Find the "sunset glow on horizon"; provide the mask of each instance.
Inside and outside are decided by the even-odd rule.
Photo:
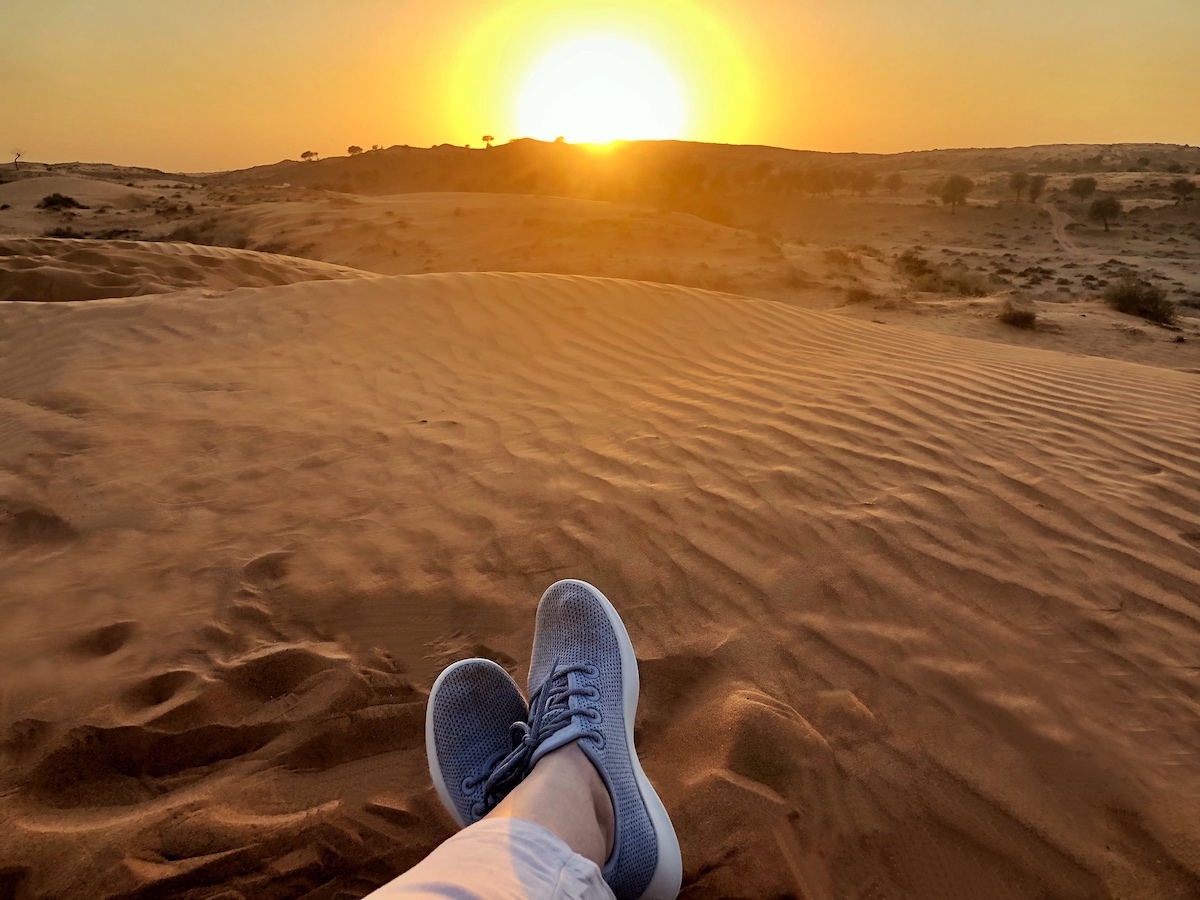
[[[601,143],[616,140],[662,139],[678,138],[683,132],[686,114],[682,92],[674,77],[645,49],[617,38],[599,36],[568,42],[538,61],[518,97],[517,122],[521,134],[538,139],[553,140],[560,136],[573,143]]]
[[[284,5],[258,0],[174,5],[135,0],[12,0],[0,7],[1,150],[21,148],[29,159],[111,161],[192,172],[246,166],[317,151],[322,157],[344,154],[348,145],[481,145],[481,135],[586,141],[670,137],[688,140],[874,153],[937,148],[1128,142],[1200,143],[1200,102],[1191,90],[1200,31],[1200,5],[1193,0],[1147,0],[1136,7],[1120,0],[1018,0],[983,6],[944,0],[865,0],[835,5],[769,0],[450,0],[433,8],[416,0],[312,0]]]

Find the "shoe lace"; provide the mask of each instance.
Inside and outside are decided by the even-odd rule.
[[[596,722],[602,717],[600,711],[590,706],[571,709],[570,698],[579,697],[596,700],[600,692],[593,686],[586,684],[570,686],[568,675],[579,673],[590,679],[598,676],[596,667],[584,664],[556,665],[542,685],[530,698],[529,722],[515,721],[510,727],[511,750],[506,753],[500,751],[488,760],[483,769],[486,775],[467,779],[463,786],[471,790],[484,782],[483,798],[474,807],[475,814],[480,817],[493,808],[528,774],[530,762],[538,746],[549,737],[568,725],[573,717],[581,714]],[[601,741],[602,735],[589,733],[588,738]]]

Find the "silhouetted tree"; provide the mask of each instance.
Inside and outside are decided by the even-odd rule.
[[[868,172],[862,172],[854,175],[851,181],[852,188],[858,194],[863,195],[873,190],[877,183],[877,177],[874,173]]]
[[[1042,174],[1035,174],[1030,177],[1028,188],[1030,203],[1037,202],[1044,190],[1049,176]]]
[[[964,202],[974,188],[974,184],[970,179],[960,175],[951,175],[942,186],[941,199],[944,204],[950,204],[954,215],[958,205]]]
[[[1109,229],[1109,222],[1116,219],[1123,212],[1122,204],[1116,198],[1108,197],[1094,200],[1089,209],[1088,217],[1092,221],[1099,221],[1103,223],[1106,233]]]
[[[902,176],[898,173],[892,173],[886,177],[883,183],[884,187],[893,194],[899,191],[904,182]]]
[[[1030,184],[1030,177],[1028,173],[1024,172],[1016,172],[1011,175],[1009,181],[1009,187],[1015,192],[1016,200],[1019,204],[1022,194]]]
[[[1177,203],[1187,200],[1196,190],[1196,184],[1187,178],[1180,178],[1172,182],[1170,186],[1171,192],[1177,196]]]
[[[1068,190],[1069,193],[1081,200],[1085,200],[1095,193],[1097,186],[1097,182],[1095,178],[1089,177],[1078,177],[1073,180]]]
[[[370,149],[373,151],[377,151],[383,149],[381,144],[373,144]]]
[[[362,147],[354,145],[349,146],[347,151],[350,156],[356,156],[364,152]]]
[[[316,151],[309,150],[302,153],[300,158],[305,161],[312,161],[317,159],[319,155]]]
[[[490,135],[483,135],[482,140],[487,148],[491,148],[493,143],[495,140],[494,136]]]
[[[23,155],[23,151],[18,149],[13,151],[14,157],[13,164],[15,170],[19,170],[18,162],[22,155]]]

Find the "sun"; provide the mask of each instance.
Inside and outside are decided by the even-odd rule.
[[[677,138],[684,132],[686,113],[682,92],[669,70],[647,49],[620,37],[592,36],[565,42],[540,59],[520,89],[517,101],[516,122],[523,135],[546,140],[562,137],[573,143],[603,143],[616,140],[663,139]]]

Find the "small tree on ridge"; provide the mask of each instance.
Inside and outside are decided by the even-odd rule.
[[[941,193],[941,203],[951,205],[952,215],[955,214],[956,208],[959,204],[963,203],[974,188],[974,184],[969,178],[956,174],[949,177],[942,186]]]
[[[1116,219],[1123,212],[1122,204],[1115,198],[1110,197],[1094,200],[1089,209],[1088,216],[1089,220],[1103,222],[1105,232],[1109,231],[1109,222]]]
[[[1028,185],[1028,189],[1029,199],[1032,204],[1038,201],[1044,190],[1049,176],[1042,174],[1035,174],[1030,177]]]
[[[1183,177],[1172,182],[1170,186],[1171,192],[1177,196],[1177,204],[1188,199],[1196,190],[1196,184],[1190,180]]]
[[[1092,196],[1095,192],[1097,187],[1097,182],[1095,178],[1089,177],[1078,177],[1073,180],[1068,190],[1069,193],[1081,200],[1085,200]]]
[[[356,156],[364,152],[362,147],[355,145],[349,146],[347,151],[349,156]]]
[[[1030,177],[1028,173],[1024,172],[1016,172],[1011,175],[1009,181],[1009,188],[1015,192],[1016,200],[1019,204],[1023,193],[1029,185],[1030,181]]]

